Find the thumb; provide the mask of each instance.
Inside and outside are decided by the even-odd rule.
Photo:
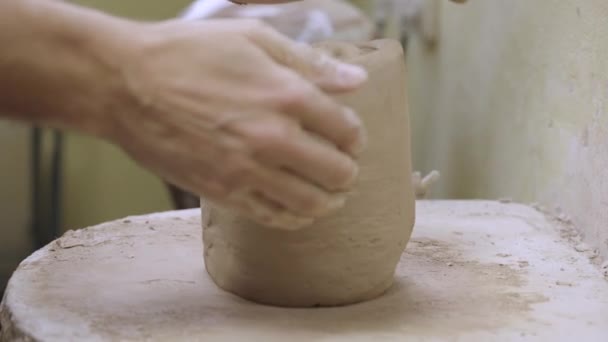
[[[255,43],[277,62],[291,69],[318,86],[325,91],[334,92],[340,92],[354,90],[364,83],[367,79],[367,73],[365,69],[359,66],[340,61],[326,53],[315,49],[307,44],[295,42],[270,27],[262,25],[261,29],[249,31],[251,40]]]

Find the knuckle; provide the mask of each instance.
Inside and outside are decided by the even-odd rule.
[[[201,192],[207,197],[217,199],[225,199],[228,195],[228,189],[215,179],[213,180],[205,180],[201,182]]]
[[[235,160],[240,160],[250,155],[251,149],[247,142],[241,139],[217,139],[219,147],[217,151],[216,158],[225,158],[230,161]],[[222,142],[221,140],[226,140]]]
[[[293,135],[295,127],[291,122],[284,120],[279,120],[274,125],[270,126],[264,137],[269,142],[278,144],[285,143]]]
[[[277,108],[281,111],[291,111],[295,109],[301,108],[303,104],[304,104],[312,98],[313,92],[312,87],[308,86],[304,82],[297,80],[299,81],[289,81],[283,84],[292,84],[284,88],[276,93],[275,100]]]
[[[308,195],[301,197],[299,203],[300,209],[304,215],[319,215],[324,212],[326,207],[325,202],[321,196]]]
[[[240,187],[247,182],[250,178],[254,170],[253,164],[247,160],[244,156],[239,156],[235,157],[229,157],[223,166],[223,169],[221,175],[221,184],[231,192]]]
[[[286,120],[274,120],[262,129],[258,130],[251,137],[251,147],[254,153],[263,154],[275,151],[288,142],[295,132],[296,128],[294,123]]]

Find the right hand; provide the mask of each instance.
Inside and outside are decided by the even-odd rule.
[[[127,96],[116,96],[122,101],[117,108],[114,139],[137,161],[170,182],[268,226],[290,229],[297,229],[342,206],[344,202],[343,192],[351,187],[357,175],[356,155],[365,145],[362,123],[352,110],[338,103],[327,94],[354,90],[366,81],[366,72],[359,67],[346,64],[319,53],[307,46],[295,43],[258,21],[229,20],[190,22],[173,21],[157,24],[138,24],[128,32],[131,42],[121,60],[123,76],[128,86]]]

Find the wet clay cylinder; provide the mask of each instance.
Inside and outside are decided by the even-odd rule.
[[[206,208],[207,204],[202,199],[203,213],[209,208],[210,216],[208,223],[203,225],[204,256],[207,272],[218,286],[243,298],[263,304],[292,307],[335,306],[350,304],[372,299],[381,295],[391,286],[396,266],[409,239],[414,222],[414,196],[411,181],[410,140],[406,92],[406,80],[404,55],[400,43],[390,40],[379,40],[360,44],[330,42],[319,44],[317,48],[324,50],[343,60],[363,66],[369,71],[369,79],[365,86],[353,93],[337,98],[343,103],[355,109],[364,122],[368,136],[368,146],[359,158],[360,174],[354,189],[350,193],[345,207],[301,230],[287,231],[260,226],[228,210],[212,206]]]

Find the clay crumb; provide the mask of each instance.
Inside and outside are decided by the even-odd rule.
[[[559,281],[556,281],[555,285],[562,286],[572,287],[575,285],[571,282]]]
[[[566,213],[562,213],[558,215],[557,218],[560,222],[567,223],[571,223],[572,221],[569,215],[565,214]]]
[[[607,270],[608,270],[608,261],[607,261],[605,262],[601,265],[601,267],[602,269]]]
[[[590,250],[589,246],[587,244],[583,243],[580,243],[574,247],[576,251],[581,252],[585,252]]]
[[[600,255],[599,249],[595,249],[591,251],[590,250],[588,257],[593,260],[594,259],[598,258]]]
[[[455,264],[452,262],[448,262],[447,265],[449,267],[451,267]]]
[[[546,213],[547,212],[546,207],[545,207],[539,203],[535,202],[534,202],[530,204],[531,207],[542,213]]]
[[[506,258],[512,256],[511,254],[505,253],[499,253],[495,255],[502,258]]]
[[[529,262],[527,261],[518,261],[518,264],[520,268],[524,268],[529,266]]]
[[[504,204],[508,204],[513,202],[513,199],[508,197],[504,198],[499,198],[498,200],[499,202]]]
[[[122,221],[124,222],[123,223],[127,224],[131,223],[131,220],[126,219]]]
[[[151,230],[155,231],[156,229],[152,226],[147,227]]]

